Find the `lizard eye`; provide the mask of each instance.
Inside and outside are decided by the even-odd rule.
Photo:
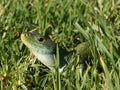
[[[41,42],[44,40],[41,36],[38,40]]]

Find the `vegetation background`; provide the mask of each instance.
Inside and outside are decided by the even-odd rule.
[[[0,90],[61,90],[102,90],[120,90],[120,0],[0,0]],[[68,73],[64,76],[60,75],[59,80],[57,80],[57,76],[52,74],[50,70],[39,62],[36,61],[34,65],[29,62],[29,50],[23,44],[20,39],[20,33],[27,31],[32,31],[36,30],[43,35],[48,35],[52,36],[52,39],[60,45],[70,50],[75,47],[78,43],[86,41],[90,41],[93,47],[92,51],[93,59],[93,66],[88,69],[84,76],[80,76],[78,70],[76,69],[72,71],[68,71]],[[92,74],[89,75],[88,72]],[[100,67],[100,72],[99,70]]]

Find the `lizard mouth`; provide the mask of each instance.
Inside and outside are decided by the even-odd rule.
[[[21,34],[21,40],[24,41],[26,37],[27,36],[29,35],[25,32]]]
[[[21,35],[21,40],[22,40],[24,44],[31,41],[31,40],[35,40],[34,39],[33,35],[34,36],[31,32],[23,32]]]
[[[29,44],[31,41],[30,37],[30,33],[26,32],[25,32],[21,34],[21,39],[23,43],[27,46],[31,46]],[[29,39],[30,39],[30,40],[29,41]],[[28,44],[28,42],[29,42],[29,43]]]
[[[35,35],[36,37],[41,34],[37,33],[38,32],[23,32],[21,35],[21,39],[23,42],[27,40],[29,38],[30,40],[30,37],[33,41]]]

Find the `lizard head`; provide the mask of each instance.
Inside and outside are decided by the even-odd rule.
[[[36,51],[39,53],[46,54],[50,54],[54,53],[55,45],[55,44],[52,40],[48,38],[43,36],[37,32],[33,31],[35,32],[25,32],[21,34],[21,39],[22,41],[30,50],[31,51],[33,52]]]

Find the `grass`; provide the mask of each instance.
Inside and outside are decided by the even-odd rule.
[[[120,1],[118,0],[103,0],[96,0],[92,1],[84,0],[61,0],[57,1],[53,0],[28,0],[30,1],[24,0],[1,0],[0,3],[0,89],[3,90],[61,90],[102,90],[120,90],[120,31]],[[35,64],[31,64],[28,59],[29,59],[29,50],[23,44],[20,39],[20,33],[27,31],[31,31],[36,30],[43,35],[51,35],[53,40],[60,45],[71,51],[78,43],[86,41],[90,41],[93,48],[92,49],[93,60],[92,61],[93,65],[88,68],[84,76],[80,76],[76,66],[73,71],[67,70],[67,74],[65,76],[61,75],[54,74],[46,67],[36,60]],[[73,65],[77,63],[72,63]],[[89,72],[91,73],[89,76]]]

